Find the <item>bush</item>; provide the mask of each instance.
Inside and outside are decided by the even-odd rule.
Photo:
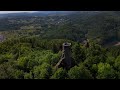
[[[67,74],[66,72],[67,71],[62,68],[60,68],[52,75],[51,79],[65,79]]]

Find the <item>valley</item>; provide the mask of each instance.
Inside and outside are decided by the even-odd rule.
[[[0,79],[120,79],[120,11],[38,11],[30,13],[18,13],[0,14]],[[65,49],[65,44],[69,43],[69,49]],[[68,67],[66,62],[69,62],[69,68],[67,69],[63,67]],[[55,67],[56,65],[61,66],[56,69]]]

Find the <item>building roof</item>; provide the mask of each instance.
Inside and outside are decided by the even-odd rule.
[[[62,46],[71,46],[71,43],[66,42],[62,44],[64,45]]]

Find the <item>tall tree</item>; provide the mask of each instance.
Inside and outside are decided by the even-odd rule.
[[[73,45],[72,50],[72,56],[75,62],[75,64],[79,64],[81,62],[85,60],[85,54],[83,49],[80,45],[79,43],[75,43],[75,45]]]

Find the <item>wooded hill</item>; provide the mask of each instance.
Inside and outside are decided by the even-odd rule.
[[[41,35],[39,36],[43,38],[60,39],[68,39],[76,41],[82,41],[86,39],[94,39],[98,40],[101,44],[107,44],[107,43],[120,40],[120,29],[119,31],[120,25],[120,12],[118,11],[79,11],[75,11],[77,12],[73,12],[66,15],[53,14],[53,15],[51,14],[47,16],[35,16],[33,13],[33,16],[14,16],[0,19],[0,31],[11,31],[16,30],[20,31],[19,34],[22,33],[27,32],[27,29],[30,35]]]
[[[120,46],[114,46],[114,44],[120,41],[120,29],[119,31],[120,25],[120,11],[106,11],[102,12],[98,11],[95,12],[91,11],[85,11],[87,12],[81,11],[81,12],[77,11],[67,14],[50,14],[46,16],[35,16],[35,14],[29,16],[21,15],[17,16],[5,17],[0,18],[0,36],[5,38],[0,43],[0,79],[120,79]],[[72,43],[71,48],[72,67],[68,70],[61,67],[56,70],[55,66],[61,58],[62,52],[62,45],[64,42],[68,42]],[[85,39],[89,39],[89,46],[85,47],[82,43]],[[106,47],[103,46],[106,45]]]

